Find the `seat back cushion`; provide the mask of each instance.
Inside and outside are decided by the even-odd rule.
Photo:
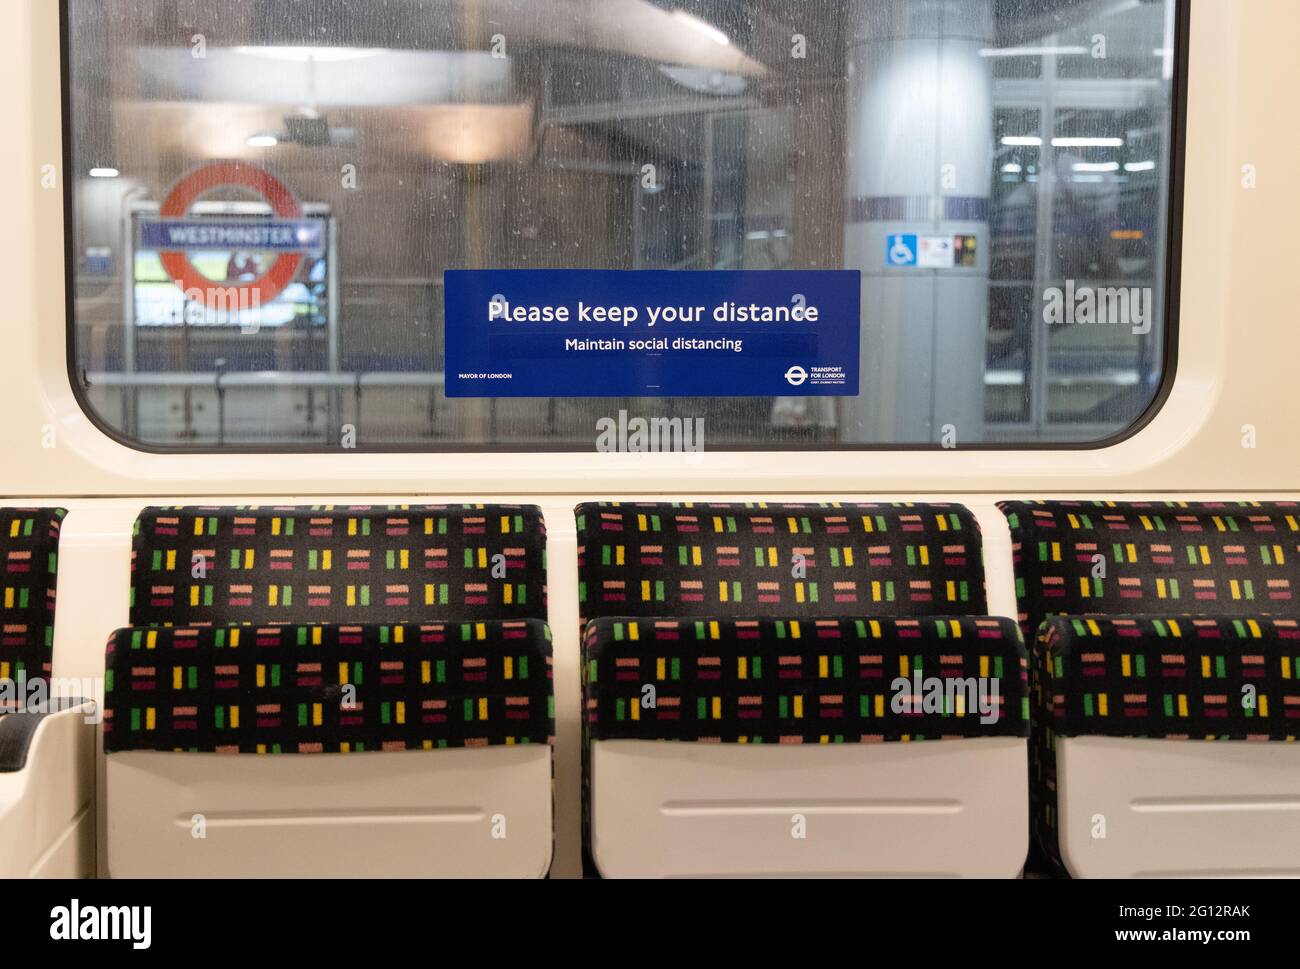
[[[586,503],[577,507],[580,611],[584,622],[596,617],[800,617],[978,615],[987,613],[979,524],[966,507],[954,504],[819,504],[609,503]]]
[[[1047,614],[1080,615],[1192,614],[1227,617],[1300,612],[1300,502],[1213,502],[1003,501],[998,504],[1010,523],[1019,617],[1027,641],[1031,641]]]
[[[0,557],[3,561],[3,588],[0,592],[0,680],[47,678],[51,676],[60,527],[67,510],[60,508],[0,508]]]
[[[108,643],[103,743],[107,753],[136,750],[248,753],[343,753],[551,742],[554,734],[551,639],[548,627],[540,619],[409,624],[141,627],[116,631]]]
[[[546,618],[545,527],[539,507],[531,506],[477,505],[427,505],[423,506],[149,507],[136,520],[132,548],[131,626],[420,622],[443,619],[457,620]]]

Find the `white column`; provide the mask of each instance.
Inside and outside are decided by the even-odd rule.
[[[993,45],[992,0],[857,0],[849,52],[847,195],[844,266],[862,270],[861,396],[846,402],[846,436],[850,440],[940,443],[946,425],[953,425],[958,446],[982,438],[985,352],[988,305],[988,203],[993,155],[991,62],[978,51]],[[975,266],[946,269],[895,268],[886,264],[886,237],[899,233],[933,236],[975,235],[977,242]]]

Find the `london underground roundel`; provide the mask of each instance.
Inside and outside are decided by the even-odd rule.
[[[174,185],[160,206],[159,215],[162,220],[184,220],[194,203],[219,187],[243,187],[256,193],[266,200],[274,216],[280,219],[302,219],[303,211],[300,202],[281,181],[263,169],[245,162],[231,160],[207,164],[189,173]],[[281,251],[277,253],[264,273],[251,281],[217,282],[202,274],[194,265],[186,251],[174,249],[160,251],[160,260],[168,275],[190,299],[196,298],[209,306],[222,307],[229,305],[233,289],[241,305],[266,305],[276,298],[294,279],[302,260],[302,252]]]

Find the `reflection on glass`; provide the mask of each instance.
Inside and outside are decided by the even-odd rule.
[[[110,429],[148,446],[342,446],[344,426],[363,447],[592,449],[601,416],[704,417],[708,447],[829,447],[1099,441],[1133,424],[1152,401],[1163,372],[1174,44],[1172,3],[1118,4],[974,0],[840,0],[812,5],[791,0],[606,0],[402,0],[386,3],[206,0],[69,0],[75,352],[87,404]],[[449,400],[442,393],[444,330],[441,281],[446,268],[572,268],[683,270],[849,268],[863,272],[861,394],[857,398],[605,399]],[[321,224],[309,248],[214,247],[187,252],[196,278],[252,293],[290,262],[294,273],[262,301],[215,308],[188,299],[143,234],[183,177],[215,159],[240,162],[287,185],[301,209],[293,218]],[[239,225],[288,218],[264,192],[224,186],[202,194],[186,216]],[[900,269],[886,264],[885,238],[902,233],[957,240],[961,255],[948,269]],[[1088,294],[1115,319],[1079,318]]]

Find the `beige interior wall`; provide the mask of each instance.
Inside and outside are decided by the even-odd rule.
[[[1293,388],[1294,361],[1300,354],[1300,330],[1290,322],[1300,278],[1294,269],[1291,214],[1300,211],[1300,183],[1290,175],[1300,130],[1288,122],[1283,95],[1300,81],[1300,67],[1290,45],[1300,28],[1300,6],[1288,0],[1196,0],[1192,5],[1189,118],[1178,378],[1164,407],[1140,434],[1109,449],[1082,451],[830,452],[813,456],[712,452],[692,455],[342,454],[301,456],[153,455],[110,441],[86,418],[74,397],[66,374],[61,190],[41,189],[42,166],[61,164],[57,4],[38,0],[5,0],[8,29],[0,37],[0,77],[7,95],[0,104],[0,127],[12,141],[0,156],[0,180],[11,188],[0,254],[7,275],[0,320],[6,340],[0,368],[5,418],[0,424],[0,445],[8,457],[0,495],[271,494],[353,492],[502,494],[527,486],[535,494],[640,491],[749,494],[777,491],[802,493],[982,491],[1286,490],[1300,487],[1295,458],[1300,442]],[[1242,166],[1250,164],[1258,172],[1258,188],[1242,188]],[[1254,425],[1258,447],[1241,447],[1244,424]],[[50,425],[58,432],[55,447],[44,447]]]
[[[1138,435],[1104,450],[639,454],[483,454],[159,455],[134,450],[109,439],[90,422],[73,396],[66,371],[62,190],[41,188],[43,165],[61,166],[58,4],[45,0],[2,0],[6,28],[0,35],[0,128],[9,142],[0,154],[0,183],[9,187],[0,255],[6,278],[0,308],[1,500],[69,505],[60,583],[61,609],[56,641],[57,675],[100,675],[106,634],[125,620],[130,524],[142,504],[193,500],[250,504],[261,497],[283,500],[522,500],[543,503],[551,530],[551,610],[557,661],[556,873],[573,874],[578,860],[576,550],[571,506],[582,499],[643,496],[868,500],[930,496],[967,501],[985,522],[992,611],[1014,613],[1007,535],[991,501],[1016,495],[1274,495],[1300,492],[1300,414],[1295,391],[1300,332],[1293,319],[1300,292],[1292,239],[1300,187],[1291,170],[1300,142],[1286,93],[1300,87],[1300,63],[1290,46],[1300,31],[1300,5],[1290,0],[1195,0],[1192,13],[1189,117],[1178,378],[1164,407]],[[1242,166],[1256,167],[1258,188],[1242,188]],[[1255,428],[1257,447],[1242,447],[1243,424]]]

